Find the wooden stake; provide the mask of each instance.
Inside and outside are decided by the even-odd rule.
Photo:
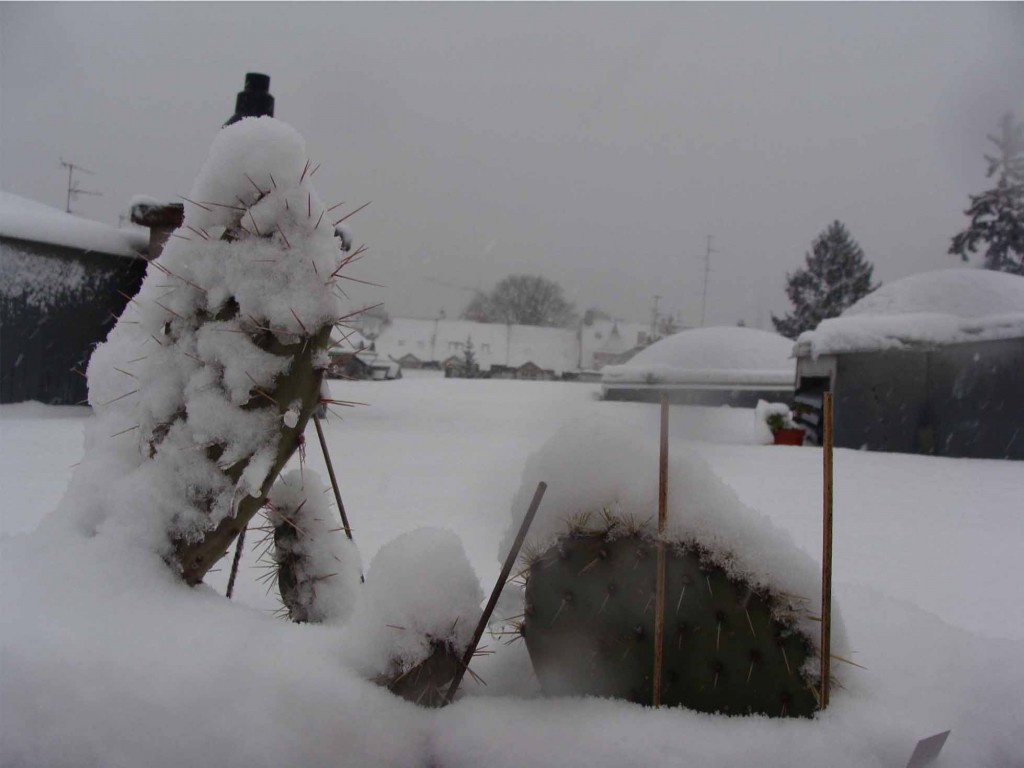
[[[831,655],[830,651],[833,527],[833,398],[832,392],[825,392],[823,400],[823,539],[821,617],[821,709],[826,709],[829,703],[830,669]]]
[[[233,559],[232,566],[226,590],[226,596],[229,601],[232,597],[234,586],[244,546],[245,537],[247,526],[240,531],[236,544],[236,551]]]
[[[547,487],[547,483],[539,482],[532,500],[508,555],[473,635],[449,688],[443,702],[445,706],[451,703],[475,653],[480,640],[511,571],[516,561],[530,526],[535,516]]]
[[[661,703],[661,689],[663,658],[666,564],[666,557],[664,536],[667,519],[668,451],[668,432],[669,410],[667,393],[661,394],[660,431],[658,536],[657,545],[657,577],[655,611],[654,654],[653,686],[652,697],[653,706],[658,707]]]
[[[353,536],[344,505],[341,497],[340,492],[319,417],[314,412],[313,420],[324,457],[331,483],[342,521],[344,530],[349,540],[353,540]]]

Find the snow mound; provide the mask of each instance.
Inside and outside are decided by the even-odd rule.
[[[686,330],[661,340],[639,353],[627,364],[604,367],[602,381],[606,384],[629,383],[720,384],[792,384],[794,376],[794,362],[791,358],[792,342],[777,334],[757,329],[738,327],[713,327]]]
[[[823,321],[815,330],[806,332],[797,339],[797,354],[817,357],[822,354],[904,348],[909,346],[950,344],[1024,336],[1024,277],[982,269],[949,269],[909,276],[883,286],[851,306],[839,317]]]
[[[403,534],[380,549],[372,561],[346,636],[347,651],[350,663],[368,677],[405,672],[428,657],[432,650],[430,640],[448,641],[460,652],[468,646],[481,613],[483,592],[457,535],[450,530],[438,528],[420,528]]]
[[[532,456],[523,471],[522,482],[512,506],[512,521],[501,544],[499,557],[509,550],[539,481],[548,482],[548,488],[529,533],[528,542],[541,552],[567,531],[568,520],[582,513],[598,515],[603,511],[654,523],[658,513],[658,442],[655,435],[626,427],[620,423],[576,420],[567,424]],[[765,588],[799,598],[803,608],[816,611],[821,601],[821,572],[819,563],[796,545],[791,536],[762,514],[744,505],[733,491],[718,478],[705,460],[692,449],[674,442],[670,451],[666,538],[702,546],[732,576],[746,580],[756,588]],[[845,656],[848,652],[841,620],[834,611],[833,652]],[[820,625],[806,615],[799,622],[800,629],[812,639],[820,636]]]
[[[144,229],[118,229],[99,222],[81,218],[40,203],[0,190],[0,236],[79,249],[85,251],[94,251],[118,256],[137,257],[148,249],[149,234]]]

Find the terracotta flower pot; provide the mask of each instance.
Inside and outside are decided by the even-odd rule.
[[[784,428],[773,431],[773,445],[785,445],[802,446],[805,433],[804,428]]]

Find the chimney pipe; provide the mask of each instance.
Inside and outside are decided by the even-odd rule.
[[[270,76],[260,73],[250,72],[245,75],[245,83],[243,91],[237,93],[235,112],[224,125],[231,125],[247,117],[269,116],[273,118],[274,110],[274,97],[269,93]]]

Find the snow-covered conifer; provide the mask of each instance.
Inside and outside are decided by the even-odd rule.
[[[859,299],[877,288],[872,282],[873,266],[865,258],[862,250],[841,222],[836,220],[812,243],[812,251],[806,255],[806,266],[787,276],[787,293],[794,310],[783,318],[771,317],[778,333],[794,339],[803,331],[815,328],[822,320],[837,316]]]
[[[1000,135],[987,137],[997,146],[998,155],[984,155],[988,165],[987,178],[999,173],[996,187],[980,194],[970,196],[971,204],[965,212],[971,219],[969,227],[953,237],[949,253],[961,256],[964,261],[984,243],[984,268],[1024,275],[1024,123],[1015,123],[1012,112],[1003,116],[1000,126]]]

